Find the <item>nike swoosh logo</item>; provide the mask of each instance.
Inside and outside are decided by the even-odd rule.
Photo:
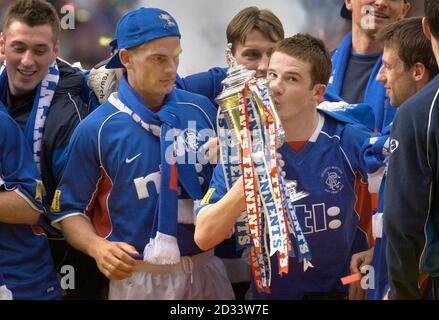
[[[129,164],[141,155],[143,153],[139,153],[139,154],[130,159],[128,158],[126,158],[126,164]]]

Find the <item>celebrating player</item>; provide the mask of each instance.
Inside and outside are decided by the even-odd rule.
[[[385,26],[404,17],[410,9],[410,5],[407,0],[345,0],[342,9],[342,17],[352,20],[352,32],[347,35],[332,57],[332,74],[329,82],[328,89],[337,94],[345,101],[349,103],[366,103],[371,106],[375,115],[375,129],[380,132],[387,125],[391,122],[396,111],[388,102],[383,84],[375,80],[381,65],[382,44],[376,38],[377,33]]]
[[[437,154],[439,133],[438,129],[439,117],[438,109],[439,105],[438,97],[439,77],[437,76],[415,95],[401,105],[395,119],[390,137],[390,152],[389,163],[384,201],[384,229],[388,242],[386,253],[390,288],[389,299],[419,299],[421,294],[419,285],[421,272],[424,271],[431,276],[433,285],[433,295],[436,300],[439,296],[439,271],[437,239],[438,234],[438,212],[437,173],[438,167]],[[433,50],[437,63],[439,63],[439,2],[435,0],[425,0],[425,17],[423,21],[424,32],[431,41]]]
[[[437,75],[438,70],[430,43],[423,33],[422,26],[422,18],[417,17],[402,20],[385,27],[378,35],[378,39],[384,44],[383,63],[377,78],[378,81],[383,82],[392,105],[397,106],[401,105],[417,92],[421,90],[429,81]],[[367,299],[383,299],[388,289],[387,266],[385,256],[385,250],[387,242],[386,235],[382,232],[383,224],[384,192],[385,178],[390,151],[389,136],[392,125],[388,125],[383,131],[368,140],[362,151],[369,178],[369,189],[371,193],[379,193],[378,211],[373,215],[373,233],[375,240],[375,246],[366,252],[356,254],[352,257],[351,266],[351,273],[360,273],[362,267],[372,264],[375,274],[373,286],[369,285]]]
[[[0,48],[5,57],[6,66],[0,71],[0,100],[6,107],[7,111],[23,130],[27,141],[31,147],[33,157],[41,174],[45,190],[43,203],[48,210],[64,167],[66,150],[71,134],[81,119],[87,115],[88,108],[82,99],[83,79],[82,75],[67,64],[57,59],[60,48],[59,38],[61,29],[58,14],[52,4],[42,0],[21,0],[13,3],[6,12],[2,34],[0,38]],[[60,238],[59,232],[50,228],[50,223],[45,219],[40,220],[50,239],[55,238],[50,244],[57,269],[65,264],[74,265],[76,273],[75,290],[69,291],[68,296],[82,299],[97,298],[101,287],[100,274],[89,258],[68,247],[67,243]]]
[[[325,93],[328,80],[330,75],[331,65],[329,53],[321,41],[308,35],[299,34],[281,41],[276,46],[270,60],[268,71],[269,87],[274,104],[285,129],[287,142],[279,150],[285,162],[286,178],[297,180],[300,188],[310,193],[308,197],[294,203],[295,211],[312,252],[314,268],[303,271],[304,265],[297,263],[297,257],[290,259],[290,272],[281,276],[277,273],[277,257],[272,257],[271,294],[261,294],[253,290],[254,298],[261,299],[345,298],[347,290],[341,285],[340,278],[349,273],[349,261],[352,254],[368,247],[366,234],[359,227],[360,213],[360,204],[357,200],[356,191],[359,185],[366,186],[358,177],[363,174],[359,154],[362,143],[370,134],[365,128],[338,118],[337,114],[325,112],[316,108]],[[206,205],[199,207],[195,235],[195,240],[201,248],[208,249],[215,246],[228,236],[236,220],[245,208],[242,177],[227,193],[222,166],[226,163],[216,166],[210,189],[203,201]]]
[[[84,120],[72,136],[66,168],[52,205],[53,224],[60,225],[67,240],[75,247],[93,257],[102,273],[110,279],[109,299],[233,299],[233,293],[221,260],[215,257],[212,250],[204,252],[194,244],[194,204],[203,197],[211,177],[212,167],[199,161],[200,146],[214,133],[215,109],[206,98],[173,88],[181,51],[179,27],[173,17],[163,10],[154,8],[141,8],[125,14],[119,21],[116,30],[118,52],[106,65],[110,68],[125,68],[117,93],[113,93],[107,101]]]
[[[25,141],[23,134],[15,121],[4,112],[4,106],[0,103],[0,299],[60,299],[61,295],[61,289],[54,268],[47,239],[44,235],[37,235],[31,225],[36,224],[43,210],[41,202],[42,196],[42,184],[36,167],[31,155],[30,148]]]

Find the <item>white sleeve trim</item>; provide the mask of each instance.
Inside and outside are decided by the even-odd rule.
[[[53,227],[59,230],[62,230],[59,223],[63,220],[70,217],[75,216],[79,216],[79,215],[83,216],[88,220],[90,221],[90,218],[82,212],[74,212],[67,215],[63,216],[58,219],[52,221],[51,224]]]
[[[206,211],[204,210],[212,206],[214,204],[207,204],[209,205],[205,205],[202,209],[199,210],[197,214],[197,219],[202,213],[202,212]]]
[[[15,188],[15,189],[11,190],[16,193],[28,203],[33,209],[39,213],[43,213],[44,211],[40,209],[25,195],[21,192],[19,188]]]

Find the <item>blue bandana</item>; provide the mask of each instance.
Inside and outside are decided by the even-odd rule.
[[[49,72],[44,78],[38,86],[36,91],[35,98],[32,110],[26,124],[24,132],[26,140],[32,148],[33,157],[39,171],[41,174],[41,152],[43,135],[47,116],[59,79],[59,71],[55,60],[49,68]],[[7,68],[5,63],[0,70],[0,101],[6,106],[7,86]]]

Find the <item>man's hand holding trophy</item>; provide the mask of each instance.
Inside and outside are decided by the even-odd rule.
[[[223,82],[224,88],[216,100],[220,107],[220,114],[218,120],[218,132],[220,147],[220,159],[225,175],[226,183],[229,187],[242,176],[243,189],[246,206],[246,210],[242,213],[235,226],[236,237],[252,239],[244,244],[238,242],[238,249],[249,247],[250,264],[256,287],[259,292],[269,292],[271,273],[270,256],[277,255],[279,273],[288,273],[289,257],[294,255],[293,242],[297,243],[299,263],[303,261],[305,270],[311,266],[311,254],[294,211],[294,202],[307,196],[307,192],[297,191],[297,181],[286,181],[281,173],[280,160],[277,155],[277,149],[285,143],[285,133],[270,97],[265,79],[254,77],[255,71],[250,71],[237,63],[231,52],[230,43],[226,54],[229,65],[227,77]]]

